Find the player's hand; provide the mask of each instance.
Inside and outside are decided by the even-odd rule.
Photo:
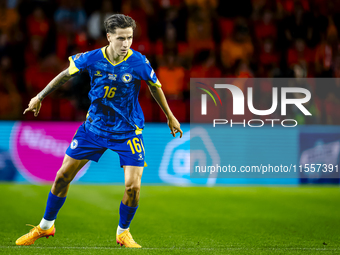
[[[41,106],[41,99],[40,101],[37,95],[36,97],[35,97],[31,99],[29,104],[28,106],[23,113],[24,114],[29,111],[30,111],[34,112],[34,116],[37,117],[39,113]]]
[[[180,128],[180,124],[177,119],[173,116],[172,116],[168,118],[168,125],[171,131],[171,133],[173,136],[174,138],[176,135],[176,133],[180,133],[180,138],[182,137],[183,133],[183,132]]]

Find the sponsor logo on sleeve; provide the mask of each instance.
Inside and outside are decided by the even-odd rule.
[[[74,60],[78,60],[76,59],[80,58],[80,56],[84,53],[80,53],[76,54],[76,55]]]

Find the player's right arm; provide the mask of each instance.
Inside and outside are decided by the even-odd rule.
[[[44,98],[49,94],[60,87],[65,83],[72,77],[69,71],[69,67],[67,69],[58,74],[38,95],[31,99],[27,109],[26,108],[23,114],[24,114],[29,111],[35,112],[34,113],[34,117],[38,116],[41,107],[41,103]]]
[[[32,98],[27,109],[25,109],[24,114],[29,111],[34,112],[34,116],[38,116],[41,106],[41,101],[49,94],[60,87],[65,83],[72,77],[78,74],[83,71],[87,68],[88,61],[88,57],[94,53],[98,52],[98,50],[90,53],[86,52],[87,53],[79,53],[75,55],[69,57],[70,65],[67,69],[63,71],[54,78],[38,95]]]

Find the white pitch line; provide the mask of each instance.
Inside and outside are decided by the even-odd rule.
[[[317,250],[324,251],[335,251],[340,250],[340,248],[307,248],[309,247],[301,248],[303,247],[297,248],[243,248],[239,247],[239,248],[235,247],[235,248],[222,247],[218,248],[219,247],[213,248],[198,248],[200,247],[195,248],[187,247],[188,248],[182,247],[166,247],[162,248],[160,247],[157,247],[153,248],[142,248],[142,250],[148,249],[149,250],[171,250],[175,249],[180,250],[312,250],[319,251]],[[23,246],[0,246],[0,250],[2,248],[33,249],[124,249],[126,248],[114,247],[45,247],[31,246],[27,247]]]

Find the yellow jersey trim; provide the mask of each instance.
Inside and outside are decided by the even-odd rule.
[[[153,86],[160,88],[161,86],[161,85],[158,79],[157,79],[156,83],[154,83],[151,81],[150,80],[146,82],[150,85]]]
[[[77,133],[79,128],[78,128],[73,137],[72,140],[72,142]]]
[[[141,129],[136,125],[135,124],[136,128],[135,133],[137,135],[142,134],[143,129]]]
[[[108,58],[105,51],[108,46],[104,46],[106,47],[101,48],[101,50],[105,59],[111,64],[114,66],[115,66],[123,62],[124,61],[126,61],[133,53],[134,52],[130,49],[129,49],[127,54],[124,58],[124,59],[119,62],[115,64],[112,63]]]
[[[70,64],[69,69],[69,74],[72,75],[78,72],[79,72],[79,70],[75,65],[74,61],[73,61],[72,57],[69,57]]]

